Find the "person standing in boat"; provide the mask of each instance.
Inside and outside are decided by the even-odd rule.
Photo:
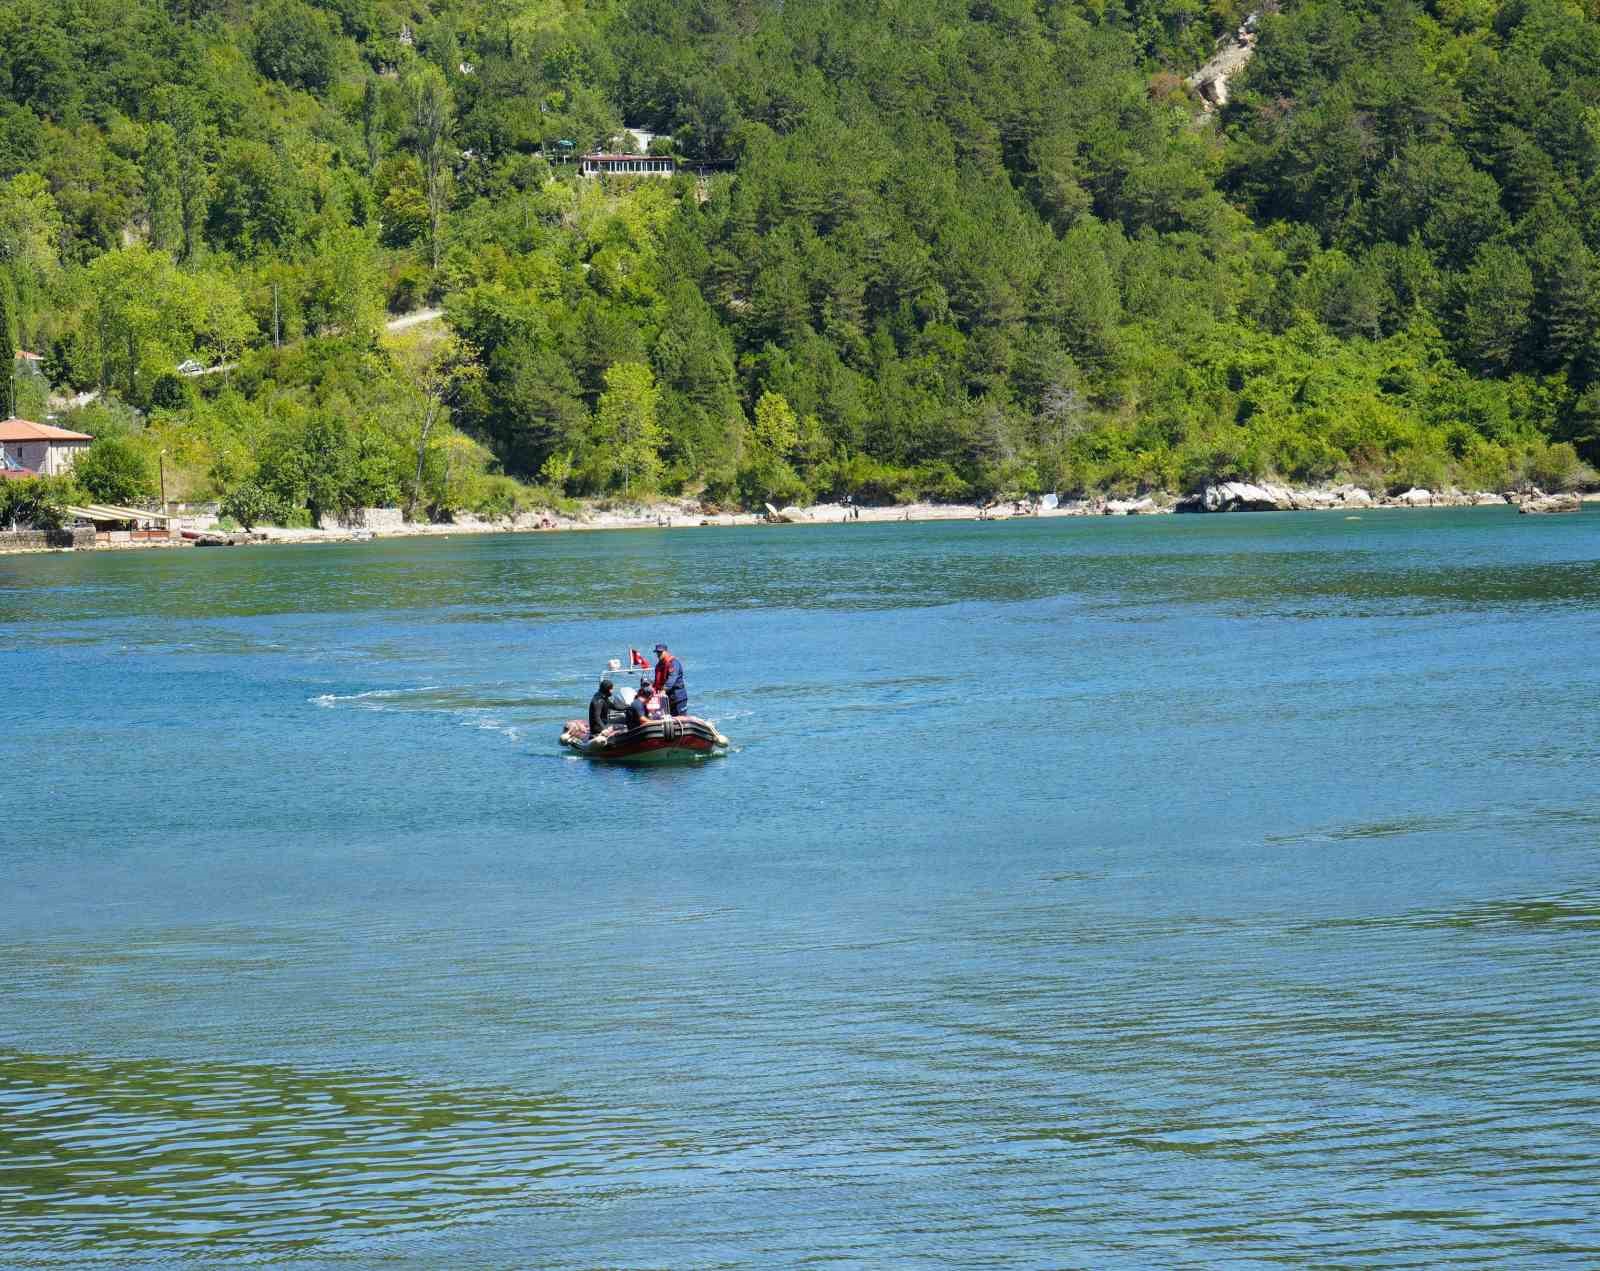
[[[597,737],[608,728],[619,722],[614,695],[615,686],[610,677],[601,678],[597,691],[590,700],[588,714],[589,732],[591,737]]]
[[[663,642],[653,646],[658,658],[654,671],[654,687],[656,691],[666,694],[672,715],[676,716],[688,714],[688,700],[681,661],[672,654]]]

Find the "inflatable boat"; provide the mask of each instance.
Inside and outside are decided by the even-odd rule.
[[[592,738],[586,720],[568,720],[560,736],[560,744],[588,758],[616,762],[658,762],[691,761],[725,754],[730,741],[711,722],[694,716],[685,715],[647,721],[634,728],[609,732]]]

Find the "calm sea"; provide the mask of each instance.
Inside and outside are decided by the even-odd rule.
[[[319,547],[0,558],[0,773],[0,1266],[601,1267],[1594,1267],[1600,1250],[1600,510],[1534,519],[1504,509],[471,537]],[[682,655],[693,707],[734,739],[730,757],[680,769],[605,769],[559,753],[560,723],[581,712],[604,659],[663,639]]]

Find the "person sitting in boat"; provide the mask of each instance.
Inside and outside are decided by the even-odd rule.
[[[664,718],[665,710],[659,695],[655,694],[649,680],[642,678],[639,690],[627,710],[627,724],[629,728],[635,728],[647,722]]]
[[[601,678],[597,691],[590,700],[588,715],[589,730],[591,737],[598,737],[608,729],[622,722],[622,712],[618,711],[615,698],[615,686],[610,677]]]
[[[654,669],[653,687],[659,693],[665,693],[669,702],[671,714],[675,716],[688,714],[688,700],[681,661],[672,654],[664,643],[659,643],[654,646],[658,659]]]

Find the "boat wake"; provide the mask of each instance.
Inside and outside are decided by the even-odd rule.
[[[356,693],[324,693],[309,698],[307,703],[322,709],[344,709],[383,713],[409,713],[441,716],[460,726],[500,734],[511,740],[521,740],[535,720],[534,711],[542,716],[551,706],[565,704],[564,699],[539,697],[516,692],[503,685],[444,687],[437,684],[411,687],[370,690]],[[507,716],[526,710],[530,718],[521,721]]]

